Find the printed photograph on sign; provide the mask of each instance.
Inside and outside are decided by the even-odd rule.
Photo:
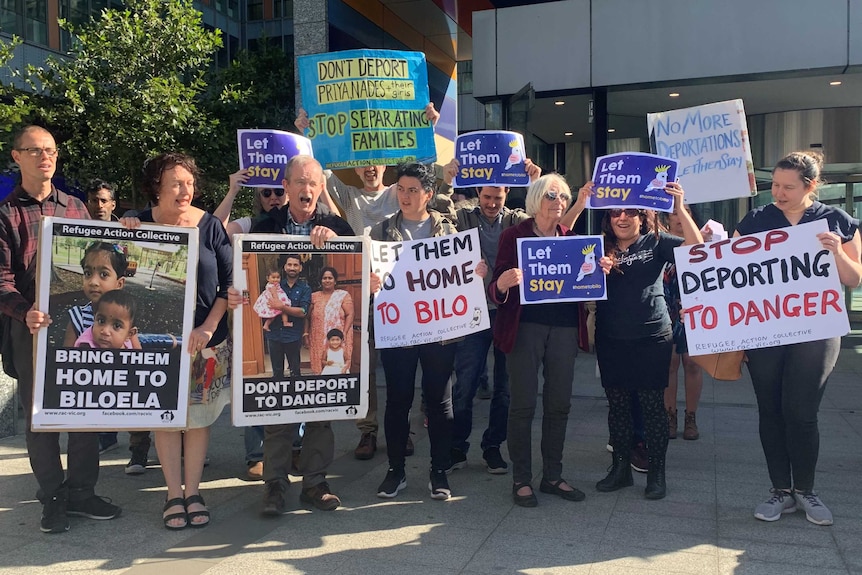
[[[528,186],[529,177],[526,171],[526,154],[523,136],[519,133],[507,131],[493,131],[489,130],[466,133],[458,136],[455,141],[455,158],[458,162],[459,168],[453,182],[455,188],[475,186]]]
[[[686,311],[683,317],[690,356],[784,345],[846,335],[850,329],[834,255],[822,246],[816,234],[828,230],[826,220],[817,221],[705,244],[675,248],[676,267],[682,306]]]
[[[686,191],[686,202],[694,204],[756,195],[757,191],[749,137],[742,99],[737,99],[688,108],[647,114],[647,120],[651,151],[656,154],[677,160],[679,164],[677,175]]]
[[[671,158],[636,152],[628,152],[609,155],[597,158],[592,178],[595,192],[588,198],[587,208],[596,209],[625,208],[641,208],[667,212],[673,211],[673,197],[665,191],[665,186],[670,182],[676,181],[677,173],[677,162]]]
[[[367,329],[369,296],[367,281],[370,267],[363,238],[340,237],[326,243],[323,248],[315,248],[306,237],[254,234],[235,236],[234,252],[235,288],[242,290],[244,304],[234,312],[234,383],[232,413],[234,425],[243,426],[361,418],[367,413],[368,365]]]
[[[241,185],[248,187],[257,187],[280,188],[285,177],[284,169],[289,159],[297,155],[313,155],[311,143],[307,138],[296,134],[275,130],[262,130],[242,129],[237,131],[237,138],[240,169],[249,169],[249,179]]]
[[[309,125],[304,134],[312,141],[315,158],[327,169],[353,168],[368,165],[391,165],[411,161],[429,163],[437,160],[433,127],[426,117],[425,108],[430,102],[425,54],[421,52],[383,50],[349,50],[345,51],[301,56],[297,58],[303,109],[307,112]]]
[[[42,218],[37,276],[39,309],[48,310],[53,323],[38,333],[33,415],[33,429],[176,429],[185,427],[189,393],[190,358],[181,345],[192,329],[195,301],[198,229],[145,225],[133,230],[108,222]],[[202,394],[213,392],[208,381],[198,383]]]
[[[371,267],[381,280],[381,288],[374,296],[373,304],[375,344],[377,349],[441,342],[464,336],[490,328],[483,280],[476,272],[478,264],[482,261],[478,230],[474,228],[463,232],[421,240],[397,242],[371,241]]]
[[[597,262],[604,256],[603,236],[569,236],[565,237],[545,238],[517,238],[518,264],[524,276],[519,286],[521,304],[526,304],[603,300],[607,298],[605,275]]]

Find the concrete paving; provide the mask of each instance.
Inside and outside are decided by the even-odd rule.
[[[698,415],[701,438],[697,441],[671,440],[668,453],[668,497],[661,501],[646,501],[642,495],[646,476],[635,473],[635,486],[610,494],[598,493],[593,486],[608,469],[606,405],[595,371],[595,355],[582,353],[577,359],[573,402],[564,457],[564,477],[588,494],[585,502],[573,503],[539,493],[539,507],[529,510],[512,505],[510,475],[489,475],[482,466],[478,443],[487,415],[488,401],[477,400],[473,450],[468,455],[469,466],[449,476],[454,498],[444,502],[430,500],[427,489],[428,439],[415,408],[413,428],[417,454],[408,459],[408,487],[394,500],[378,500],[375,489],[386,473],[385,448],[371,461],[356,461],[351,454],[359,435],[351,421],[334,424],[337,445],[330,483],[344,505],[334,512],[315,511],[299,503],[298,479],[288,492],[292,512],[275,520],[259,516],[263,484],[244,480],[242,429],[232,428],[227,413],[213,426],[212,463],[205,471],[202,491],[214,516],[210,527],[171,532],[162,527],[160,510],[166,493],[154,450],[148,473],[135,477],[125,475],[127,434],[120,433],[121,449],[104,454],[98,491],[123,507],[123,515],[112,522],[72,518],[69,533],[48,536],[39,531],[40,509],[22,435],[0,440],[0,574],[30,575],[58,573],[152,575],[179,574],[401,574],[405,573],[478,575],[490,573],[565,574],[689,573],[694,574],[862,574],[862,500],[857,482],[862,474],[862,385],[862,340],[857,331],[847,337],[820,411],[821,447],[816,489],[835,515],[835,525],[825,528],[808,523],[803,512],[786,515],[778,522],[766,523],[753,519],[754,506],[768,497],[769,482],[757,432],[757,406],[747,374],[739,382],[714,382],[707,376]],[[539,451],[540,418],[533,426],[534,468],[540,470]]]

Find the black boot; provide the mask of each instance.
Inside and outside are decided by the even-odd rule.
[[[618,490],[624,487],[633,486],[633,481],[632,472],[628,450],[619,449],[612,454],[612,467],[607,476],[596,484],[596,489],[600,492],[610,492]]]
[[[665,457],[657,457],[649,456],[649,469],[647,475],[647,484],[645,490],[645,498],[653,500],[665,498],[666,492]]]

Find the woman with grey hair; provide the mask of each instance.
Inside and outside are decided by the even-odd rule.
[[[490,299],[499,306],[494,331],[494,344],[507,355],[511,394],[508,423],[508,448],[513,467],[513,499],[515,504],[526,507],[533,507],[539,504],[532,487],[531,429],[538,396],[538,372],[541,367],[544,375],[542,432],[541,448],[543,464],[540,491],[558,496],[569,501],[582,501],[586,495],[562,479],[562,457],[571,397],[574,363],[578,347],[578,308],[576,303],[552,303],[521,306],[518,286],[523,281],[522,270],[517,267],[517,238],[568,236],[574,233],[559,223],[572,198],[570,188],[560,175],[550,174],[541,177],[529,186],[525,202],[528,219],[503,231],[499,243],[499,251],[489,291]]]

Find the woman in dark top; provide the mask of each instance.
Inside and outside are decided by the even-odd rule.
[[[149,160],[144,167],[143,188],[153,207],[140,213],[138,217],[141,222],[199,228],[197,278],[197,293],[193,329],[185,345],[186,351],[193,355],[188,414],[188,429],[184,431],[155,431],[155,440],[168,490],[163,519],[166,528],[176,530],[188,527],[203,527],[209,523],[210,516],[199,490],[210,434],[210,427],[230,399],[230,369],[231,349],[227,323],[227,289],[232,283],[232,247],[221,221],[210,214],[191,205],[198,171],[193,158],[179,153],[165,153]]]
[[[518,268],[517,238],[566,236],[574,233],[559,223],[572,197],[569,187],[560,175],[550,174],[540,178],[529,186],[525,202],[528,219],[501,232],[495,270],[487,292],[498,308],[494,331],[494,344],[505,353],[510,379],[510,403],[508,423],[508,447],[513,469],[513,499],[515,504],[526,507],[533,507],[539,504],[532,487],[532,469],[531,430],[538,397],[538,374],[540,367],[544,373],[542,433],[543,476],[539,487],[540,491],[558,496],[570,501],[582,501],[585,497],[584,493],[568,484],[562,477],[562,457],[572,391],[574,364],[578,348],[578,308],[576,303],[557,303],[521,305],[518,287],[523,280],[522,270]]]
[[[602,223],[606,255],[601,260],[612,267],[607,283],[607,299],[596,304],[596,352],[602,381],[609,403],[608,425],[612,446],[630,445],[633,430],[632,415],[632,391],[636,392],[643,413],[649,462],[645,495],[648,499],[660,499],[666,495],[665,456],[668,439],[667,419],[663,396],[667,385],[672,344],[672,331],[663,289],[663,270],[666,264],[674,262],[673,249],[679,245],[700,243],[702,238],[697,226],[683,206],[683,189],[676,183],[669,183],[665,189],[674,199],[674,213],[681,219],[684,239],[659,231],[655,212],[641,209],[612,209],[607,212]],[[614,491],[633,484],[629,450],[615,448],[612,467],[607,477],[596,484],[597,491]]]
[[[758,403],[760,436],[772,485],[770,498],[756,507],[754,517],[766,521],[774,521],[801,506],[810,522],[820,525],[832,525],[832,514],[813,490],[816,465],[819,451],[819,435],[817,414],[827,380],[837,360],[840,347],[840,336],[828,339],[767,348],[747,350],[748,366]],[[862,279],[862,271],[859,221],[837,208],[815,201],[815,193],[820,181],[822,155],[808,152],[795,152],[778,161],[772,173],[772,194],[774,203],[750,211],[738,225],[734,236],[750,234],[825,219],[830,230],[817,235],[823,248],[834,254],[840,282],[849,287],[857,287]]]

